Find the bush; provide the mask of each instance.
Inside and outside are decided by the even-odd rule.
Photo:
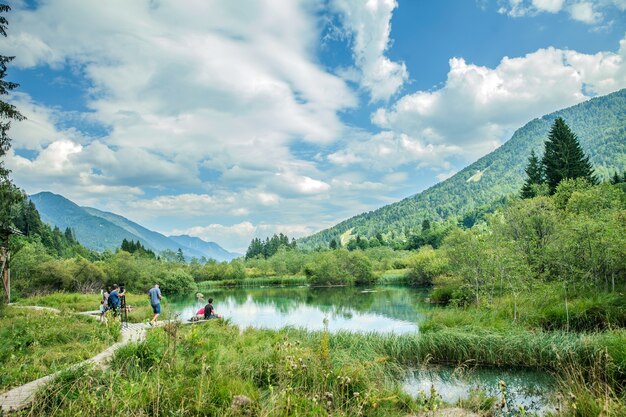
[[[432,285],[434,278],[447,272],[449,267],[447,258],[440,253],[437,253],[431,246],[427,246],[420,248],[416,255],[410,259],[408,276],[410,285]]]
[[[172,271],[163,271],[158,274],[157,280],[163,293],[168,294],[177,294],[188,293],[197,291],[197,286],[192,277],[189,273],[181,269],[177,269]]]
[[[319,253],[315,256],[314,261],[305,266],[305,274],[307,278],[312,285],[337,285],[370,284],[376,282],[377,277],[374,273],[371,261],[360,251],[351,252],[342,249],[340,250],[328,251]]]

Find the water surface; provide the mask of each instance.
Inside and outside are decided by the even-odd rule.
[[[432,386],[443,401],[454,405],[460,400],[469,398],[472,390],[481,390],[489,396],[502,400],[502,394],[499,384],[502,380],[506,385],[507,405],[516,410],[521,405],[526,411],[542,415],[555,411],[553,402],[554,380],[549,374],[537,371],[517,369],[511,370],[496,368],[485,368],[465,369],[431,365],[427,367],[410,372],[403,385],[405,390],[414,397],[423,393],[428,399]]]
[[[209,292],[204,292],[205,298],[214,297],[214,306],[217,312],[237,325],[247,327],[278,329],[286,326],[290,326],[312,330],[320,330],[324,328],[323,320],[327,318],[329,331],[348,330],[358,332],[374,332],[402,334],[419,331],[419,323],[425,319],[431,306],[423,301],[428,294],[425,290],[403,287],[384,286],[371,288],[353,287],[314,288],[306,287],[270,287],[224,289],[214,289]],[[194,295],[171,301],[169,307],[183,319],[189,319],[205,302],[197,301]]]

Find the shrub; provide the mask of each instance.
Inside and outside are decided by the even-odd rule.
[[[176,269],[172,271],[161,271],[157,276],[157,280],[163,293],[169,294],[186,293],[197,291],[197,286],[192,277],[189,273],[181,269]]]
[[[426,246],[421,248],[420,248],[416,255],[411,258],[409,262],[409,270],[408,275],[410,285],[431,285],[435,277],[444,274],[448,271],[448,259],[440,253],[437,253],[431,246]]]

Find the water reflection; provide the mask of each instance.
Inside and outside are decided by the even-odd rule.
[[[401,287],[383,287],[369,288],[341,287],[325,288],[291,287],[273,288],[217,289],[205,294],[206,298],[213,297],[216,311],[239,326],[276,329],[286,326],[302,327],[311,330],[323,330],[323,321],[326,316],[329,321],[329,331],[347,330],[359,332],[393,332],[398,334],[418,331],[418,324],[424,319],[429,307],[424,301],[426,294],[423,290]],[[191,296],[170,302],[171,308],[184,319],[191,317],[203,304]]]
[[[455,404],[461,399],[468,399],[472,390],[480,389],[490,397],[502,398],[499,386],[499,381],[505,381],[509,406],[517,410],[521,404],[526,411],[542,415],[555,411],[551,400],[554,384],[553,379],[547,373],[525,370],[512,370],[479,368],[461,372],[448,367],[429,367],[411,372],[404,383],[404,388],[409,394],[416,396],[422,391],[428,398],[432,386],[445,402]]]

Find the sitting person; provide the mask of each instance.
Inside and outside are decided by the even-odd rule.
[[[194,321],[203,320],[204,318],[204,307],[201,307],[194,315],[193,317],[189,320],[193,322]]]
[[[210,298],[208,299],[208,303],[204,308],[204,319],[206,320],[214,318],[221,318],[221,315],[217,314],[212,304],[213,300],[214,299]]]

